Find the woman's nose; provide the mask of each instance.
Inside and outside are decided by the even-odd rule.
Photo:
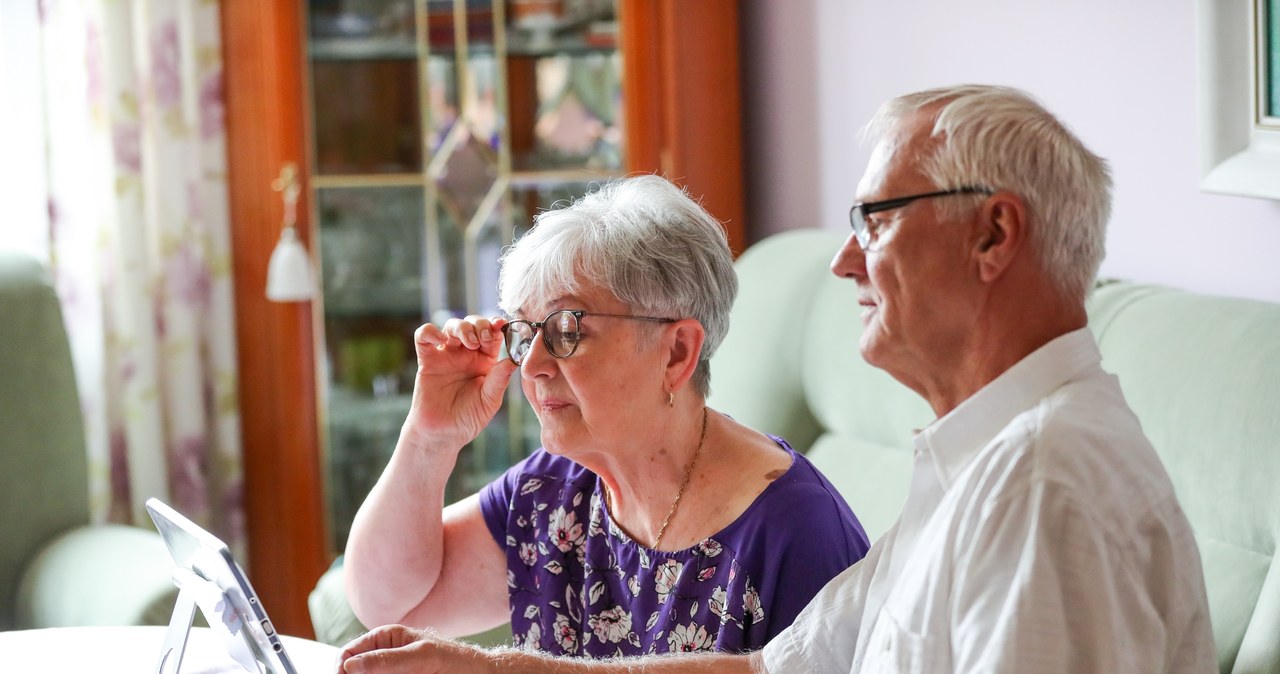
[[[543,330],[546,328],[539,328],[529,343],[529,347],[525,354],[520,368],[522,376],[531,377],[548,374],[554,366],[555,357],[551,355],[545,344]]]
[[[855,236],[851,233],[832,261],[830,268],[835,275],[842,278],[860,279],[866,277],[865,254]]]

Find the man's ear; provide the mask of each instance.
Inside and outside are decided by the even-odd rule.
[[[668,337],[665,343],[669,346],[666,367],[666,379],[669,390],[673,391],[684,385],[694,374],[705,338],[705,330],[699,321],[692,319],[683,319],[668,326]]]
[[[979,219],[978,236],[974,251],[981,279],[986,282],[996,279],[1009,267],[1021,249],[1025,247],[1027,235],[1027,211],[1021,198],[1012,192],[1000,191],[989,197],[984,203],[978,215]]]

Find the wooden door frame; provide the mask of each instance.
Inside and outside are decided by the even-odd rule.
[[[267,263],[280,234],[284,204],[270,185],[286,162],[297,164],[305,191],[309,170],[304,109],[303,17],[301,1],[222,0],[221,9],[230,206],[239,368],[239,404],[243,443],[249,574],[279,632],[304,637],[314,636],[306,599],[328,563],[324,517],[312,302],[273,303],[264,298]],[[298,202],[299,235],[310,250],[314,241],[307,198]]]
[[[735,256],[747,248],[742,148],[741,82],[739,48],[739,0],[618,0],[621,48],[623,52],[627,171],[657,173],[683,186],[724,224]]]

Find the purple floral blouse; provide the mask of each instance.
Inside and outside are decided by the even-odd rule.
[[[601,482],[596,475],[568,459],[539,450],[481,491],[481,509],[491,533],[506,553],[513,639],[516,645],[556,654],[600,658],[680,651],[714,650],[735,652],[758,649],[787,626],[826,582],[864,556],[869,540],[848,505],[815,467],[780,438],[773,439],[794,458],[788,471],[766,488],[739,518],[718,533],[689,548],[673,552],[656,551],[635,542],[613,523],[603,503]]]

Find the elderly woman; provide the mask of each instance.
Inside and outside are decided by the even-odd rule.
[[[461,636],[511,621],[515,643],[557,654],[602,657],[672,651],[758,649],[789,624],[823,584],[864,555],[869,541],[848,506],[825,478],[782,439],[758,433],[707,407],[710,357],[725,335],[737,282],[723,229],[706,211],[661,177],[643,176],[612,183],[564,208],[539,214],[535,227],[505,254],[500,275],[501,307],[512,319],[475,317],[422,326],[415,335],[419,366],[412,405],[392,458],[355,520],[346,554],[347,593],[358,617],[368,626],[399,622]],[[495,416],[515,369],[540,422],[543,447],[470,498],[442,508],[445,483],[460,450]]]

